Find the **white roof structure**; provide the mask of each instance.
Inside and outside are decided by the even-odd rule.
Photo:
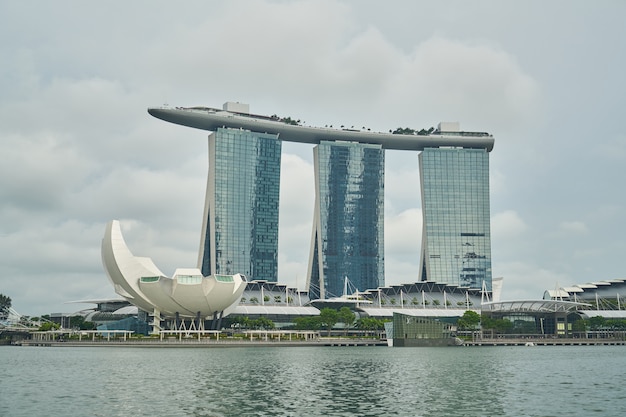
[[[228,315],[238,303],[246,286],[246,278],[240,274],[230,275],[219,275],[204,277],[197,268],[178,269],[173,278],[166,277],[155,265],[150,258],[134,256],[126,245],[122,235],[119,221],[113,220],[107,224],[105,235],[102,244],[102,257],[105,270],[117,293],[142,310],[171,317],[178,315],[182,317],[212,317],[217,313]]]
[[[562,288],[560,289],[550,290],[546,290],[544,293],[544,299],[546,298],[546,294],[549,298],[555,299],[566,298],[570,296],[569,292]]]
[[[602,298],[609,298],[614,299],[618,297],[623,298],[626,294],[626,279],[609,279],[607,280],[594,281],[586,283],[577,284],[552,290],[548,290],[544,291],[544,299],[565,299],[577,301],[580,300],[591,300],[597,297]]]
[[[134,315],[138,314],[138,307],[133,305],[129,305],[124,307],[123,307],[114,311],[113,314],[124,315]]]
[[[568,293],[581,293],[585,291],[580,287],[576,286],[572,286],[570,287],[564,287],[560,289]]]
[[[581,310],[579,312],[583,318],[588,319],[595,317],[600,316],[606,319],[626,319],[626,310]]]

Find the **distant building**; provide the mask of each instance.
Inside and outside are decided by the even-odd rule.
[[[380,145],[373,145],[350,142],[335,142],[323,141],[314,148],[315,188],[316,193],[311,250],[307,280],[309,293],[312,299],[335,297],[343,294],[345,278],[348,278],[353,286],[360,291],[384,285],[384,152]]]
[[[230,129],[219,128],[209,136],[209,168],[202,233],[199,255],[199,267],[204,275],[242,273],[251,280],[276,281],[278,276],[277,263],[281,148],[282,142],[277,139],[277,135]]]
[[[626,279],[610,279],[606,280],[601,280],[552,289],[544,290],[543,300],[560,300],[580,302],[594,302],[610,301],[616,307],[623,307],[626,300]]]
[[[487,290],[492,291],[489,179],[489,154],[486,149],[444,148],[426,148],[419,155],[423,221],[422,246],[419,280],[450,284],[470,288],[482,288],[483,283]]]
[[[584,318],[588,318],[599,316],[609,319],[626,319],[626,279],[615,279],[601,280],[548,290],[544,291],[543,300],[555,300],[588,303],[591,307],[581,313]]]
[[[198,268],[177,268],[171,278],[164,275],[150,258],[136,256],[130,251],[123,238],[119,221],[113,220],[108,223],[102,243],[101,252],[104,269],[117,294],[151,316],[151,325],[153,333],[158,333],[163,329],[162,324],[168,319],[190,318],[199,326],[204,325],[204,318],[212,318],[211,327],[218,328],[222,318],[226,316],[236,307],[246,287],[246,277],[240,274],[203,276]]]

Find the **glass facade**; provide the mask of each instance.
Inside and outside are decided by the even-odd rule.
[[[393,313],[393,335],[386,335],[395,339],[428,339],[447,338],[451,337],[450,324],[434,319],[418,316],[411,316],[398,313]]]
[[[315,182],[316,193],[309,273],[307,279],[310,298],[328,298],[343,295],[345,278],[350,281],[351,285],[361,291],[384,285],[384,151],[380,145],[371,145],[356,143],[322,141],[314,150]]]
[[[220,274],[227,275],[238,273],[244,274],[251,280],[265,280],[275,282],[277,278],[278,230],[281,150],[281,144],[276,135],[259,133],[236,129],[226,129],[220,128],[209,136],[209,170],[199,265],[204,276]]]
[[[473,288],[482,288],[483,281],[487,290],[491,291],[492,278],[491,265],[489,177],[489,153],[484,149],[438,148],[427,148],[419,154],[423,219],[422,248],[420,274],[420,281],[431,281]]]

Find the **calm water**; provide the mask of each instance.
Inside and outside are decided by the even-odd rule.
[[[497,347],[433,348],[340,347],[220,348],[57,348],[0,346],[0,417],[35,416],[387,416],[626,416],[626,346],[571,347]]]

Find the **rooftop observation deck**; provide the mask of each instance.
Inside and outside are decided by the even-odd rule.
[[[338,129],[330,127],[312,127],[286,123],[275,117],[271,117],[230,111],[206,107],[194,107],[190,108],[176,107],[148,108],[148,113],[157,118],[176,124],[209,131],[214,131],[221,127],[247,130],[278,135],[280,140],[312,144],[318,144],[322,141],[346,141],[381,145],[383,149],[419,151],[427,148],[448,147],[485,149],[490,152],[494,146],[494,137],[486,132],[465,132],[459,131],[449,132],[436,130],[428,135],[408,135],[387,133],[350,129]]]

